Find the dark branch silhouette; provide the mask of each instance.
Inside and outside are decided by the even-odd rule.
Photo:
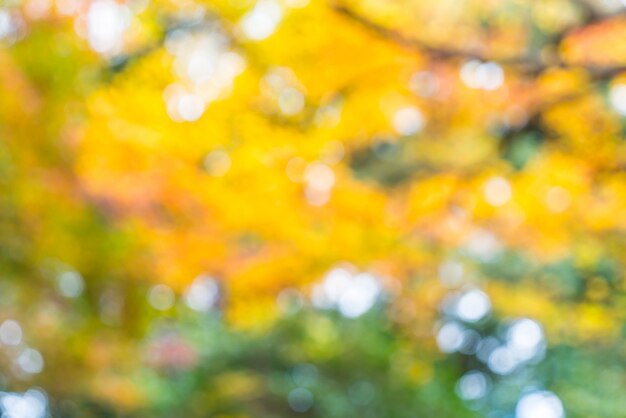
[[[526,54],[519,56],[493,56],[483,51],[443,46],[436,46],[420,40],[409,37],[398,31],[379,24],[343,4],[330,4],[333,10],[379,36],[403,47],[418,51],[436,60],[455,59],[474,59],[482,61],[492,61],[504,66],[512,67],[528,75],[535,76],[548,69],[557,67],[564,68],[582,68],[591,74],[593,81],[599,81],[608,79],[621,72],[626,70],[626,65],[604,66],[591,63],[581,63],[565,62],[557,53],[554,57],[545,58],[532,54]],[[562,41],[572,34],[593,25],[599,24],[622,15],[626,14],[626,10],[622,10],[609,14],[601,14],[589,7],[585,7],[585,18],[582,23],[568,28],[552,37],[544,46],[557,51]]]

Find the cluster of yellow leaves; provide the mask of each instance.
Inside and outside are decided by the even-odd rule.
[[[195,4],[162,0],[153,2],[129,33],[126,47],[133,52],[154,41],[156,45],[87,96],[85,119],[63,131],[61,146],[71,150],[72,178],[45,169],[20,185],[16,195],[39,243],[38,257],[56,256],[80,265],[81,249],[62,242],[64,234],[50,233],[53,223],[41,221],[41,193],[62,195],[57,212],[79,212],[81,198],[97,205],[109,220],[138,239],[144,249],[135,276],[150,282],[163,282],[181,292],[198,274],[209,273],[228,283],[228,315],[236,323],[254,323],[274,315],[276,294],[286,287],[305,287],[338,262],[348,261],[364,269],[375,269],[396,278],[409,290],[409,279],[417,277],[428,283],[410,296],[432,319],[442,292],[435,279],[437,266],[452,249],[464,248],[477,232],[489,230],[506,246],[527,252],[545,263],[569,256],[592,265],[607,251],[618,257],[624,254],[619,244],[597,250],[603,240],[610,240],[625,229],[626,196],[623,166],[626,151],[621,140],[621,122],[591,86],[588,74],[581,69],[552,69],[533,79],[513,68],[504,68],[504,84],[495,90],[469,89],[460,76],[463,59],[436,60],[373,32],[338,12],[328,2],[313,0],[303,8],[287,9],[274,34],[261,42],[244,38],[237,24],[253,3],[219,0],[204,3],[207,13],[229,38],[230,47],[244,58],[246,67],[225,93],[208,105],[203,116],[195,122],[174,122],[168,114],[163,92],[176,80],[174,58],[158,42],[157,16],[193,9]],[[505,58],[516,55],[529,42],[522,9],[537,18],[537,26],[554,33],[580,21],[569,2],[512,3],[508,13],[496,13],[498,2],[465,1],[462,7],[453,2],[388,2],[372,0],[345,4],[383,26],[397,29],[403,36],[439,46],[452,45]],[[45,100],[21,73],[9,54],[0,51],[0,81],[10,94],[0,96],[0,106],[14,136],[35,141],[45,134],[34,121],[50,116],[40,109]],[[519,128],[539,109],[558,101],[542,115],[548,133],[541,148],[521,171],[501,160],[501,145],[494,131],[500,125]],[[391,188],[356,176],[352,158],[358,151],[374,152],[381,143],[400,149],[388,165],[406,164],[413,174]],[[561,53],[574,63],[590,59],[606,37],[619,36],[622,24],[593,28],[593,37],[575,33],[565,41]],[[307,169],[318,164],[330,170],[334,178],[328,202],[314,206],[307,198]],[[295,114],[285,114],[267,78],[276,75],[304,95],[303,109]],[[394,115],[403,108],[416,108],[424,118],[422,131],[405,137],[394,130]],[[493,178],[507,181],[511,197],[495,205],[486,188]],[[37,148],[13,146],[30,168]],[[552,315],[546,301],[535,313],[539,317]],[[420,309],[398,302],[398,313]],[[614,48],[611,63],[624,55]],[[480,21],[489,20],[490,30],[478,27]],[[57,113],[73,113],[70,105]]]
[[[464,86],[457,73],[462,62],[432,65],[421,55],[381,38],[334,12],[326,2],[314,1],[305,8],[290,11],[273,36],[259,43],[233,37],[235,48],[246,58],[247,66],[227,96],[209,104],[204,115],[196,123],[175,123],[167,115],[163,92],[174,79],[171,56],[159,48],[132,65],[89,98],[88,117],[77,151],[76,171],[86,191],[110,211],[116,221],[137,232],[149,249],[150,269],[144,276],[182,290],[195,276],[206,271],[228,282],[231,314],[236,321],[246,322],[272,315],[275,295],[283,288],[308,284],[337,262],[348,261],[369,269],[382,259],[401,277],[432,270],[441,257],[427,249],[462,247],[472,234],[487,227],[508,245],[547,261],[566,257],[577,240],[592,241],[609,232],[624,229],[625,188],[622,174],[600,175],[604,168],[616,169],[624,154],[617,120],[598,96],[588,95],[565,102],[546,113],[545,122],[551,133],[542,151],[522,171],[516,172],[500,160],[497,140],[483,128],[493,122],[521,123],[534,108],[585,89],[588,80],[578,72],[554,70],[532,83],[514,71],[505,71],[506,83],[495,91],[472,90]],[[356,151],[376,145],[378,140],[400,141],[393,129],[394,112],[408,105],[418,108],[425,118],[425,129],[402,149],[417,166],[427,171],[390,190],[354,177],[349,158]],[[301,115],[285,116],[263,86],[268,73],[280,70],[307,97]],[[379,2],[366,2],[355,6],[383,22],[407,28],[406,34],[428,39],[429,32],[444,34],[437,28],[411,26],[405,5],[394,6]],[[329,202],[321,206],[310,205],[304,193],[306,165],[324,163],[336,176]],[[505,177],[511,188],[511,198],[501,205],[490,202],[484,190],[489,179]],[[220,24],[231,29],[245,8],[230,2],[213,2],[207,6],[225,20]],[[438,86],[429,98],[412,92],[410,78],[419,71],[429,71]],[[229,166],[215,174],[203,163],[206,155],[217,150],[226,154]],[[513,26],[501,41],[509,45],[522,37]],[[489,6],[476,5],[467,10],[488,15]]]

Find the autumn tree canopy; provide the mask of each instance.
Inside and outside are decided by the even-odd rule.
[[[78,417],[381,417],[474,417],[507,418],[621,417],[625,407],[626,231],[626,6],[618,0],[463,0],[0,0],[0,390],[0,411],[9,418]]]

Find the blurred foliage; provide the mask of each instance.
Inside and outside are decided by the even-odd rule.
[[[346,417],[475,417],[504,418],[623,417],[625,371],[626,147],[624,140],[626,109],[626,10],[620,1],[583,0],[426,2],[421,0],[0,0],[0,390],[0,409],[6,418],[77,417]]]

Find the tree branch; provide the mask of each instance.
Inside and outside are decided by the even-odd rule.
[[[590,73],[595,81],[606,80],[622,71],[626,71],[626,65],[612,66],[600,66],[590,63],[570,63],[563,61],[561,57],[557,56],[550,59],[542,59],[534,55],[528,54],[520,56],[506,57],[496,57],[481,51],[431,45],[423,41],[408,37],[400,32],[381,25],[360,14],[343,4],[335,3],[330,6],[336,12],[382,38],[386,39],[408,49],[415,50],[427,55],[436,60],[457,59],[474,59],[482,61],[492,61],[504,66],[513,67],[529,75],[537,75],[549,68],[581,68]],[[612,19],[619,15],[626,14],[626,10],[621,10],[616,13],[601,15],[594,11],[586,13],[587,17],[583,23],[569,28],[558,34],[545,46],[557,50],[563,40],[573,33],[582,30],[587,27]]]
[[[357,23],[361,26],[383,38],[387,39],[399,45],[413,50],[417,50],[436,59],[474,59],[484,61],[495,61],[503,65],[529,67],[531,69],[539,67],[545,67],[544,64],[529,56],[517,57],[501,57],[497,58],[491,57],[481,51],[429,45],[428,43],[408,37],[398,31],[382,26],[344,5],[340,4],[331,4],[331,8],[341,15]]]

